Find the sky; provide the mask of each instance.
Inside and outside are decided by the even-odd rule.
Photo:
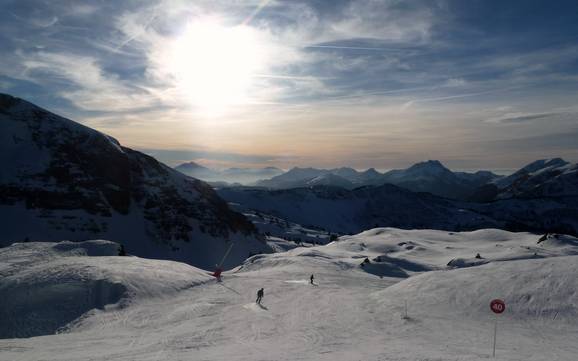
[[[124,145],[150,154],[172,166],[191,159],[210,167],[313,166],[327,168],[341,166],[384,169],[406,167],[418,161],[436,158],[452,169],[515,169],[535,159],[561,157],[574,162],[578,160],[578,1],[495,0],[353,1],[332,0],[242,1],[131,0],[126,1],[0,0],[0,91],[26,99],[49,110],[114,136]]]

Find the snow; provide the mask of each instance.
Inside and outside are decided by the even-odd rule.
[[[84,308],[93,308],[60,329],[61,333],[37,337],[0,340],[0,359],[14,360],[306,360],[484,360],[491,357],[493,325],[496,316],[489,311],[489,300],[500,297],[506,301],[506,312],[498,317],[497,360],[574,360],[577,352],[578,268],[578,239],[555,234],[545,238],[529,233],[513,233],[492,229],[458,233],[428,230],[403,230],[391,228],[377,228],[352,236],[343,237],[324,246],[294,248],[286,252],[253,256],[240,266],[223,274],[223,282],[217,283],[202,271],[176,262],[109,256],[115,245],[104,240],[81,243],[36,243],[18,244],[0,250],[0,290],[2,303],[14,294],[7,287],[21,281],[22,289],[39,290],[39,285],[58,285],[70,275],[84,274],[86,280],[77,284],[91,288],[95,280],[123,286],[122,291],[106,300],[108,304],[89,304]],[[477,252],[484,258],[486,264],[464,268],[453,268],[446,265],[454,258],[473,259]],[[255,304],[256,291],[263,286],[265,292],[262,307]],[[39,313],[50,309],[50,304],[42,303],[30,308]],[[53,291],[54,304],[65,299],[66,293]],[[315,274],[315,285],[308,284],[310,274]],[[402,317],[406,303],[409,317]],[[360,266],[366,256],[371,263]],[[78,297],[77,303],[84,306],[85,302]]]
[[[102,310],[125,305],[132,300],[140,300],[153,297],[164,297],[188,286],[212,279],[206,272],[181,263],[156,260],[146,260],[135,257],[117,257],[119,245],[113,242],[97,241],[50,243],[41,242],[19,243],[0,250],[0,337],[27,337],[53,333],[66,328],[68,324],[91,310]]]
[[[578,165],[570,163],[560,158],[544,159],[535,161],[522,168],[510,176],[497,180],[493,183],[501,190],[498,198],[505,199],[513,197],[562,196],[576,196],[578,193],[578,186],[576,170],[578,169]]]

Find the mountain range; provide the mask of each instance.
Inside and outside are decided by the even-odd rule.
[[[447,168],[440,162],[435,159],[415,164],[406,169],[392,170],[385,173],[381,173],[372,168],[361,172],[354,169],[345,167],[327,170],[311,168],[294,168],[285,173],[269,179],[257,182],[256,186],[274,189],[283,189],[304,187],[318,185],[338,186],[347,189],[353,189],[361,186],[391,184],[416,192],[426,192],[443,197],[466,200],[480,187],[501,177],[487,171],[480,171],[475,173],[453,172]]]
[[[232,168],[220,171],[211,169],[192,162],[184,163],[174,168],[185,174],[205,180],[216,186],[222,187],[244,185],[272,189],[287,189],[320,186],[340,187],[349,190],[365,186],[377,186],[385,184],[392,184],[414,192],[425,192],[442,197],[456,200],[486,202],[499,199],[578,195],[578,164],[572,164],[560,158],[536,160],[508,176],[500,176],[489,171],[481,170],[473,173],[452,171],[436,159],[417,163],[405,169],[397,169],[381,173],[372,168],[362,171],[347,167],[327,169],[295,167],[285,172],[278,168],[273,167],[252,169],[248,168]]]
[[[578,165],[570,163],[559,158],[539,160],[531,163],[509,176],[500,176],[488,171],[479,171],[472,173],[451,171],[440,162],[435,159],[417,163],[405,169],[393,170],[381,174],[372,168],[362,172],[347,167],[332,169],[301,168],[295,167],[284,173],[266,180],[256,182],[256,186],[271,189],[285,189],[309,187],[319,185],[334,186],[351,190],[358,187],[392,184],[414,192],[427,192],[441,197],[458,200],[481,201],[489,201],[500,199],[526,197],[569,196],[578,195]]]

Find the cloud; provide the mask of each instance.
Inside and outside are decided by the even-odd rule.
[[[452,79],[448,79],[445,85],[449,87],[460,87],[466,85],[467,83],[464,79],[460,78],[450,78]]]
[[[56,109],[140,148],[219,149],[231,154],[267,154],[266,159],[230,158],[214,161],[291,161],[283,157],[291,155],[304,162],[336,162],[336,156],[355,161],[357,166],[383,166],[372,162],[406,163],[403,158],[415,160],[422,156],[468,152],[468,159],[497,159],[480,145],[478,158],[467,149],[470,139],[480,139],[487,145],[503,136],[504,124],[515,125],[520,138],[549,132],[552,119],[560,129],[573,129],[578,120],[572,110],[578,90],[578,48],[574,39],[578,26],[572,16],[577,6],[561,5],[548,14],[509,2],[500,6],[503,17],[487,16],[495,13],[495,4],[480,1],[476,6],[442,0],[282,1],[170,0],[82,3],[55,0],[48,2],[8,1],[8,11],[0,13],[0,85],[9,84],[11,92]],[[252,74],[247,98],[217,116],[208,116],[191,103],[170,64],[171,46],[191,22],[211,16],[229,27],[245,23],[255,34],[263,49],[263,65]],[[516,14],[516,21],[507,21],[509,14]],[[361,155],[375,151],[376,157]]]
[[[22,54],[21,71],[20,78],[39,84],[46,85],[60,84],[60,95],[82,109],[87,110],[114,111],[124,111],[153,105],[154,101],[146,90],[122,80],[116,75],[105,72],[96,59],[88,56],[80,56],[68,53],[54,53],[41,51],[33,54]]]
[[[535,114],[523,113],[507,113],[499,117],[490,119],[484,121],[488,123],[509,124],[522,123],[531,121],[539,119],[543,119],[550,118],[554,116],[561,114],[559,113],[539,113]]]
[[[562,151],[566,154],[573,154],[570,157],[575,159],[578,148],[578,142],[575,141],[578,139],[578,128],[574,128],[562,133],[554,133],[516,138],[491,141],[486,144],[492,148],[499,151],[510,152],[523,152],[530,151],[545,154],[555,154],[558,152]]]

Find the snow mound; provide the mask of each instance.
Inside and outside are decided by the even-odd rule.
[[[550,321],[576,323],[578,314],[578,296],[575,291],[578,287],[578,280],[575,276],[578,271],[578,264],[573,257],[558,257],[552,258],[494,263],[472,268],[429,272],[404,280],[382,291],[377,292],[373,295],[382,301],[384,307],[390,307],[408,302],[412,311],[410,315],[415,318],[449,315],[462,316],[466,319],[484,319],[492,315],[489,306],[491,300],[497,298],[503,299],[506,303],[506,311],[501,317],[525,322],[531,319]]]
[[[392,228],[375,228],[353,236],[340,237],[338,241],[327,246],[351,252],[357,251],[370,257],[384,259],[388,257],[413,262],[429,269],[439,269],[477,266],[493,262],[566,256],[578,254],[578,239],[566,235],[550,236],[545,240],[539,243],[540,235],[524,232],[511,232],[495,229],[486,229],[469,232],[451,232],[432,230],[404,230]]]
[[[489,263],[578,255],[578,239],[565,235],[551,235],[543,240],[539,235],[521,232],[517,233],[494,229],[487,229],[470,232],[451,232],[432,230],[405,230],[393,228],[375,228],[353,236],[342,236],[338,240],[323,246],[301,247],[289,249],[285,252],[268,255],[258,255],[250,258],[235,271],[259,271],[269,270],[276,272],[297,268],[338,272],[349,271],[365,272],[379,277],[406,278],[418,273],[431,271],[482,266]]]
[[[12,338],[29,337],[50,334],[67,330],[67,325],[92,310],[105,310],[122,307],[133,301],[154,297],[162,297],[195,284],[199,284],[213,278],[203,271],[185,264],[169,261],[151,260],[134,257],[116,257],[119,245],[108,241],[87,241],[77,243],[69,242],[51,243],[39,242],[15,244],[9,247],[0,249],[0,338]]]

